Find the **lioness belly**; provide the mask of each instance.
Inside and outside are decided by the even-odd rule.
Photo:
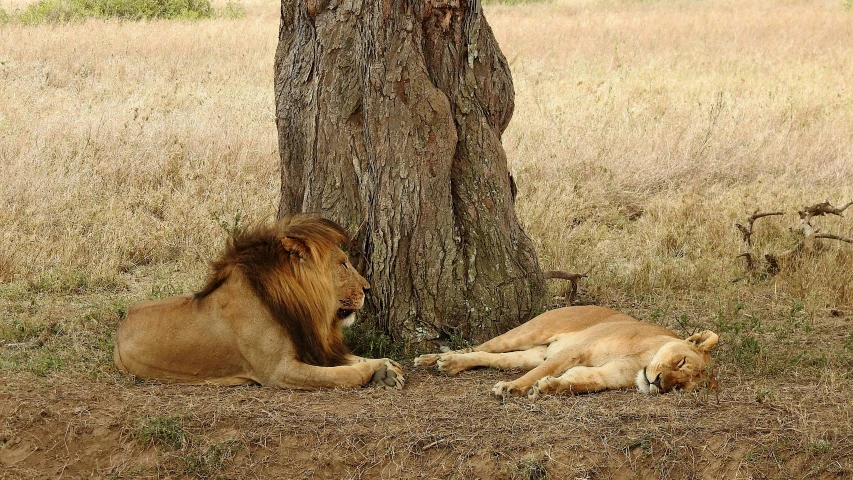
[[[645,344],[634,341],[635,336],[650,328],[656,331],[659,327],[641,322],[632,319],[628,321],[616,321],[594,325],[583,330],[556,335],[548,345],[546,353],[546,359],[564,350],[574,350],[573,355],[577,357],[579,365],[595,367],[617,359],[635,359],[638,366],[651,360],[653,350],[648,349]],[[660,341],[665,341],[666,336]]]

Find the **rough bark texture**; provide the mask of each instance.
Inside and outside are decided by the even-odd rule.
[[[452,334],[483,340],[527,320],[541,307],[545,291],[543,278],[530,239],[522,231],[515,215],[507,165],[500,138],[512,115],[514,95],[509,68],[476,1],[324,0],[283,0],[279,41],[275,62],[275,87],[282,174],[282,195],[279,216],[300,212],[317,213],[337,221],[354,233],[353,259],[372,284],[367,313],[373,313],[382,328],[400,340],[425,341]]]

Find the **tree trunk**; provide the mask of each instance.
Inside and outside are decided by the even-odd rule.
[[[275,62],[276,109],[282,170],[282,194],[279,216],[300,212],[316,213],[336,221],[354,233],[353,259],[372,284],[366,318],[376,318],[380,327],[397,339],[420,342],[455,334],[481,341],[526,321],[543,306],[544,282],[531,241],[523,232],[515,215],[510,177],[500,138],[512,115],[514,94],[509,68],[483,16],[479,0],[282,0],[280,33]]]

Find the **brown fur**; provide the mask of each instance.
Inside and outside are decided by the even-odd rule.
[[[341,330],[331,322],[337,309],[328,270],[316,267],[329,264],[329,256],[342,245],[349,243],[350,239],[342,228],[329,220],[299,217],[269,225],[260,225],[231,237],[222,256],[213,263],[213,271],[206,285],[195,297],[198,301],[213,292],[237,269],[245,275],[258,298],[262,300],[273,316],[288,332],[296,347],[298,358],[305,363],[320,366],[335,366],[345,364],[349,350],[344,342]]]
[[[133,306],[114,337],[114,358],[118,369],[142,378],[175,382],[233,384],[253,383],[290,388],[357,387],[368,383],[382,387],[402,388],[404,381],[399,365],[389,359],[365,359],[350,354],[342,336],[342,322],[353,320],[355,311],[363,306],[368,283],[352,266],[339,246],[349,241],[343,229],[331,221],[304,216],[298,216],[269,225],[256,227],[235,236],[227,244],[224,254],[213,265],[213,271],[204,288],[197,294],[147,302]]]
[[[492,392],[499,396],[529,394],[532,398],[551,393],[585,393],[638,386],[644,393],[661,393],[676,389],[690,390],[702,384],[714,385],[708,370],[711,358],[708,352],[718,341],[717,334],[707,331],[682,340],[666,328],[638,320],[607,308],[595,306],[561,308],[547,312],[512,330],[471,349],[445,353],[423,355],[415,359],[416,366],[437,365],[439,371],[452,375],[471,368],[483,366],[504,369],[528,370],[527,374],[511,382],[497,382]]]

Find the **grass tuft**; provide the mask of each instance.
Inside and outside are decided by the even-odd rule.
[[[203,451],[193,451],[179,457],[177,457],[183,474],[193,476],[197,478],[208,478],[212,477],[231,461],[234,457],[244,446],[239,441],[231,440],[219,443],[210,445]]]
[[[548,478],[548,469],[547,464],[549,457],[547,454],[540,457],[531,457],[522,461],[515,466],[514,470],[510,472],[510,479],[515,480],[544,480]]]
[[[176,450],[181,448],[187,443],[187,436],[183,426],[183,421],[180,417],[174,416],[167,416],[165,417],[141,417],[137,418],[132,434],[134,438],[146,445],[164,446]]]

